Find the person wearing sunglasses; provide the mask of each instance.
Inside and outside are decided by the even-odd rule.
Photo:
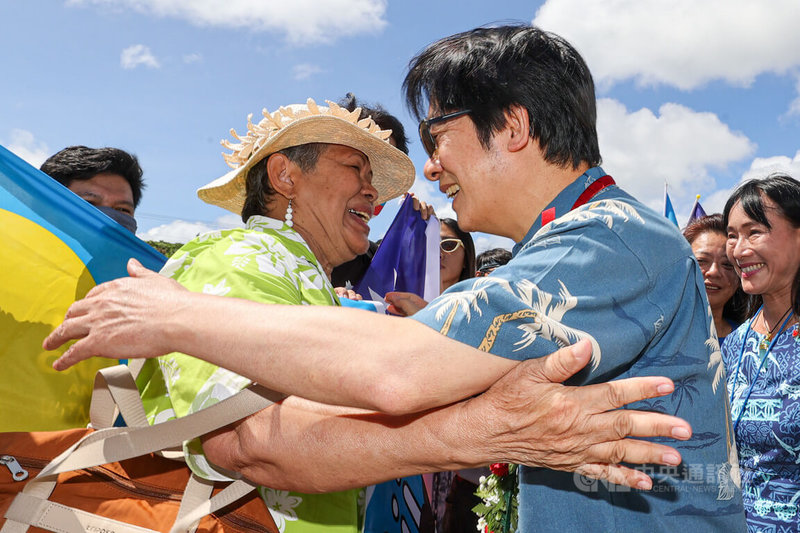
[[[452,199],[461,228],[512,238],[516,242],[510,262],[484,278],[467,279],[452,286],[413,317],[405,319],[331,306],[267,305],[179,290],[159,276],[133,266],[134,277],[101,286],[71,308],[67,319],[45,343],[48,348],[79,338],[56,363],[58,369],[93,355],[154,357],[174,349],[223,366],[263,385],[314,401],[381,411],[389,415],[346,412],[334,417],[317,404],[298,411],[282,405],[271,413],[251,416],[235,432],[225,431],[205,439],[204,450],[216,466],[240,471],[248,480],[293,490],[297,485],[309,485],[320,492],[434,470],[472,468],[498,461],[530,465],[519,470],[519,531],[745,531],[741,492],[730,487],[732,437],[724,387],[713,380],[721,361],[713,363],[713,325],[700,272],[688,244],[667,220],[615,186],[600,167],[593,79],[580,54],[564,39],[529,25],[483,27],[438,40],[413,59],[405,83],[406,101],[422,123],[420,129],[429,157],[424,174]],[[652,386],[664,374],[682,387],[671,397],[651,399],[655,395],[639,393],[610,402],[619,407],[634,397],[639,403],[607,413],[610,399],[617,398],[628,377]],[[565,365],[564,379],[589,357],[592,362],[569,381],[575,387],[535,387],[521,375],[558,379],[533,363]],[[568,346],[573,359],[546,357]],[[589,477],[609,478],[636,489],[598,482]],[[635,435],[646,440],[620,440],[620,435]],[[687,443],[646,438],[692,439]]]
[[[475,276],[475,262],[474,243],[470,234],[462,230],[458,226],[457,221],[451,218],[441,218],[440,225],[440,293],[458,282]],[[411,316],[426,306],[429,302],[413,293],[401,291],[392,291],[387,293],[384,298],[388,305],[387,313],[398,316]]]
[[[475,272],[475,256],[473,239],[469,233],[460,229],[456,220],[449,218],[442,218],[440,228],[440,283],[442,292],[458,282],[473,277]]]

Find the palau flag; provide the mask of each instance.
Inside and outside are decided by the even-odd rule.
[[[703,217],[707,216],[706,212],[700,204],[699,199],[702,196],[698,194],[697,196],[687,223],[687,226],[696,220]]]
[[[665,182],[664,195],[664,216],[673,222],[678,227],[678,224],[674,209],[668,194],[667,189],[667,185]]]
[[[96,284],[126,275],[126,261],[133,256],[149,268],[159,270],[166,258],[127,230],[56,181],[0,146],[0,335],[0,362],[3,366],[0,381],[0,431],[52,430],[85,426],[88,421],[88,410],[95,372],[100,368],[115,363],[107,358],[85,361],[64,372],[55,372],[50,365],[66,348],[51,352],[42,350],[42,341],[63,319],[70,304],[84,296]]]
[[[363,304],[372,305],[380,312],[384,312],[383,297],[388,292],[397,291],[411,292],[429,301],[439,295],[440,246],[439,221],[434,217],[424,221],[418,211],[413,210],[413,199],[407,195],[400,209],[381,242],[370,265],[361,280],[354,288],[366,301],[355,303],[342,299],[342,304],[364,307]],[[411,476],[372,486],[367,489],[367,497],[364,533],[416,533],[420,531],[420,524],[431,521],[430,506],[422,476]]]

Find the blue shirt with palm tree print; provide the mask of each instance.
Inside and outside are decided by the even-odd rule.
[[[520,531],[679,531],[745,531],[745,523],[735,461],[735,450],[725,395],[724,371],[701,274],[688,244],[673,224],[614,185],[603,188],[584,204],[572,209],[577,199],[594,182],[607,174],[595,166],[564,189],[544,211],[552,219],[543,226],[540,215],[523,240],[514,247],[512,260],[488,276],[457,283],[413,317],[448,336],[498,356],[521,360],[543,356],[585,337],[591,341],[594,350],[590,364],[570,382],[579,385],[635,376],[664,375],[674,380],[676,391],[668,397],[631,404],[630,408],[664,412],[686,419],[693,427],[693,437],[687,442],[667,441],[681,452],[683,463],[679,467],[640,466],[655,479],[653,491],[640,491],[600,482],[569,473],[524,467],[520,469]]]

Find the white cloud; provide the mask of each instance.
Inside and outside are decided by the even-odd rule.
[[[495,248],[503,248],[509,251],[511,251],[515,243],[512,239],[483,233],[474,233],[472,234],[475,246],[475,251],[477,255],[487,250]]]
[[[151,68],[160,68],[160,64],[147,46],[141,44],[137,44],[124,49],[121,53],[120,60],[122,68],[127,69],[133,69],[141,65]]]
[[[18,129],[13,129],[10,133],[10,141],[2,143],[6,148],[33,166],[39,168],[41,165],[51,154],[47,144],[41,141],[37,141],[32,133],[26,130]]]
[[[799,149],[793,158],[786,156],[776,156],[765,158],[755,158],[751,164],[750,169],[742,176],[742,181],[746,181],[754,178],[762,178],[767,176],[772,173],[778,172],[787,173],[794,178],[800,180],[800,151]]]
[[[795,88],[797,95],[795,99],[790,103],[787,115],[800,115],[800,71],[795,73]]]
[[[178,220],[152,228],[144,232],[136,234],[140,239],[148,241],[163,241],[173,243],[185,243],[197,236],[199,234],[218,229],[228,229],[236,227],[243,227],[240,217],[232,214],[220,217],[213,222],[198,222]],[[148,215],[142,215],[137,212],[137,219],[146,219]]]
[[[190,64],[202,62],[203,58],[202,54],[196,53],[190,53],[192,54],[187,54],[182,57],[183,62],[186,64]]]
[[[754,158],[749,168],[742,176],[739,182],[735,186],[724,189],[719,189],[701,198],[701,203],[707,213],[722,212],[725,204],[735,188],[740,183],[755,178],[762,178],[776,172],[786,173],[796,179],[800,180],[800,149],[793,157],[785,156],[776,156],[764,158]]]
[[[610,99],[599,99],[598,104],[598,133],[604,169],[609,172],[622,187],[641,200],[658,209],[662,209],[664,181],[668,183],[672,204],[685,200],[714,189],[715,183],[709,172],[709,168],[724,169],[727,165],[753,155],[756,147],[743,133],[733,131],[713,113],[697,112],[678,104],[668,103],[661,106],[657,115],[645,108],[630,113],[621,102]]]
[[[319,66],[306,63],[295,65],[292,69],[292,75],[295,80],[305,80],[309,78],[313,75],[323,72],[323,71]]]
[[[288,42],[297,45],[331,42],[337,38],[367,33],[376,33],[386,26],[385,16],[388,0],[299,0],[285,1],[263,0],[259,1],[249,0],[68,0],[67,5],[99,5],[114,8],[126,7],[147,15],[182,19],[198,26],[208,26],[282,33]]]
[[[800,31],[796,28],[800,16],[800,2],[792,0],[635,0],[548,0],[537,12],[533,24],[566,37],[584,56],[600,86],[631,78],[642,85],[667,84],[684,89],[692,89],[712,80],[720,79],[738,86],[748,86],[758,74],[769,72],[781,74],[800,64]]]

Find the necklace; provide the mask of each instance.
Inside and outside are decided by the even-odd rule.
[[[744,396],[743,400],[737,416],[734,422],[734,434],[737,429],[755,385],[766,362],[771,350],[784,328],[793,316],[789,312],[793,308],[791,308],[783,315],[786,317],[781,326],[778,337],[772,340],[767,346],[763,348],[759,345],[760,351],[765,351],[753,379],[747,391],[740,395],[740,399]],[[734,376],[734,381],[730,393],[730,406],[733,414],[734,407],[735,385],[739,375],[747,341],[748,336],[755,319],[748,321],[746,330],[742,340],[742,344]],[[764,311],[762,306],[757,313]],[[779,320],[778,324],[782,324]]]
[[[759,344],[759,348],[762,350],[767,350],[768,347],[773,335],[782,322],[792,310],[791,305],[782,316],[776,322],[774,327],[768,330],[768,332]],[[761,313],[761,318],[765,328],[769,328],[764,316],[763,308],[762,306]]]

